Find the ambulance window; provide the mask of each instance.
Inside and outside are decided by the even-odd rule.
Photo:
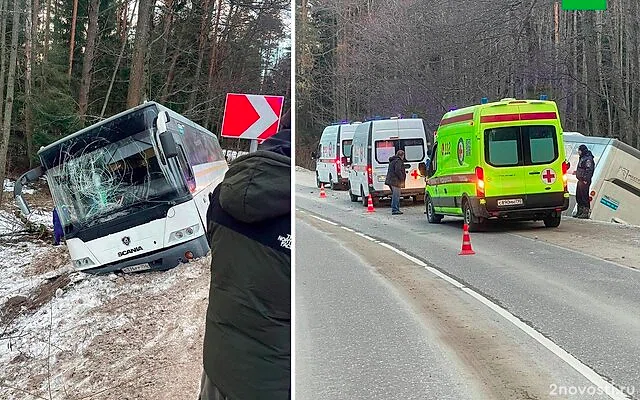
[[[389,140],[387,141],[376,141],[375,145],[376,153],[376,158],[377,162],[381,164],[388,163],[390,158],[396,153],[395,141]]]
[[[342,143],[342,150],[343,156],[348,157],[350,157],[352,152],[352,140],[343,140]]]
[[[405,160],[408,162],[420,162],[424,160],[425,156],[425,152],[424,143],[422,139],[404,139],[400,141],[400,149],[405,150]]]
[[[557,139],[555,129],[553,126],[528,126],[522,128],[523,137],[528,140],[530,160],[528,160],[527,164],[535,165],[538,164],[546,164],[552,162],[557,159],[558,155]]]
[[[485,131],[485,158],[489,164],[498,167],[515,166],[520,164],[520,135],[519,128],[515,127],[507,127],[505,128],[489,129]]]

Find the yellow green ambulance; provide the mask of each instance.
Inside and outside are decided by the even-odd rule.
[[[543,220],[546,227],[558,227],[561,221],[561,213],[569,207],[569,194],[567,190],[567,171],[569,166],[565,159],[565,150],[557,105],[553,101],[504,99],[490,104],[484,98],[481,104],[451,111],[444,115],[437,130],[428,170],[421,166],[428,178],[425,193],[426,215],[429,223],[439,223],[444,216],[462,216],[471,231],[477,230],[488,220]]]

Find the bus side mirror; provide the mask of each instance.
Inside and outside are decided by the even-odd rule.
[[[176,157],[178,156],[178,152],[176,144],[171,132],[166,131],[160,134],[160,140],[162,148],[164,154],[167,159]]]
[[[427,169],[426,164],[425,162],[421,162],[418,164],[418,168],[421,176],[426,177],[427,175]]]

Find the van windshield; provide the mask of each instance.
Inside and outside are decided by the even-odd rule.
[[[505,127],[484,130],[485,142],[485,158],[488,164],[497,167],[510,167],[515,166],[548,164],[554,162],[558,157],[558,143],[555,127],[550,125],[535,126]]]
[[[380,164],[384,164],[389,162],[389,158],[396,154],[398,150],[404,150],[405,154],[405,162],[420,162],[425,160],[425,151],[424,140],[420,138],[413,138],[411,139],[393,139],[377,141],[375,143],[375,151],[376,161]]]

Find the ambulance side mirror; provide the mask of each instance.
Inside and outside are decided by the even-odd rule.
[[[311,154],[311,158],[314,160],[318,159],[317,158],[317,156],[316,152],[312,152]]]
[[[421,176],[426,177],[427,177],[427,169],[426,164],[425,162],[421,162],[418,164],[418,168]]]

